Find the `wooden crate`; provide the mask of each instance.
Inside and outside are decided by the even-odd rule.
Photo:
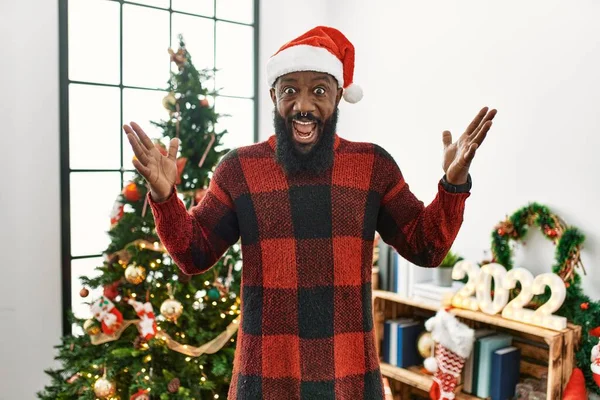
[[[475,329],[485,327],[511,335],[513,339],[513,345],[521,349],[521,378],[530,377],[538,378],[547,373],[548,381],[547,400],[561,399],[563,391],[570,377],[575,364],[574,356],[581,337],[581,327],[570,323],[565,330],[556,331],[505,319],[498,315],[490,315],[480,312],[453,308],[449,310],[462,322]],[[373,306],[375,326],[377,338],[376,344],[379,355],[382,342],[384,321],[402,316],[415,316],[426,319],[434,315],[438,308],[432,305],[413,300],[391,292],[377,290],[373,292]],[[396,390],[406,396],[403,400],[410,398],[410,393],[425,392],[431,387],[432,377],[418,368],[403,369],[381,362],[382,374],[394,380]],[[460,392],[460,387],[457,387],[456,399],[473,400],[480,398]]]

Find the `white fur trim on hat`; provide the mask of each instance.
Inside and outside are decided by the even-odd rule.
[[[363,96],[363,92],[361,87],[355,83],[351,83],[348,87],[344,89],[343,97],[347,102],[352,103],[356,103],[361,100]]]
[[[289,73],[301,71],[313,71],[327,73],[333,76],[337,81],[340,87],[344,87],[343,72],[343,64],[338,58],[327,50],[319,47],[307,45],[298,45],[289,47],[272,56],[267,63],[266,67],[268,84],[272,86],[279,77]]]
[[[435,316],[428,319],[425,323],[426,330],[430,331],[433,340],[461,357],[466,358],[471,354],[474,340],[474,331],[466,325],[458,320],[455,316],[442,309],[440,309]]]

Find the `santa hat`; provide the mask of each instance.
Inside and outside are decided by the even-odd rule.
[[[278,77],[289,73],[301,71],[313,71],[327,73],[333,76],[344,90],[343,96],[346,101],[353,103],[359,102],[363,95],[362,89],[353,82],[355,50],[353,44],[339,31],[333,28],[324,26],[318,26],[282,46],[267,62],[267,76],[268,84],[273,86]]]

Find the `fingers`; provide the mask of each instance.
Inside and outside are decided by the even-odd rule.
[[[131,145],[135,155],[144,166],[148,163],[148,158],[147,151],[141,143],[136,135],[133,131],[131,127],[124,125],[124,129],[127,135],[128,140]]]
[[[486,122],[485,122],[482,127],[472,139],[471,143],[477,144],[478,146],[481,145],[487,134],[492,125],[492,121],[490,120]]]
[[[168,157],[175,162],[177,153],[179,146],[179,139],[177,138],[173,138],[170,142],[170,144],[168,152]]]
[[[442,137],[444,148],[446,148],[452,144],[452,137],[451,132],[446,130],[446,131],[443,132],[443,139]]]
[[[469,125],[466,130],[465,132],[467,135],[471,135],[477,128],[481,122],[484,118],[488,110],[488,107],[483,107]]]
[[[134,122],[131,122],[131,126],[139,138],[139,139],[143,145],[144,145],[147,150],[151,150],[155,148],[155,147],[151,139],[148,137],[140,126]]]
[[[477,128],[477,129],[472,133],[477,134],[482,127],[489,121],[492,121],[495,116],[497,112],[497,110],[493,109],[494,110],[490,110],[487,114],[481,121]]]
[[[149,168],[144,165],[136,158],[135,157],[132,161],[132,162],[134,166],[146,180],[150,179],[151,172],[150,168]]]
[[[473,159],[477,150],[478,146],[476,143],[472,143],[469,147],[467,151],[464,155],[464,159],[467,165],[469,165]]]

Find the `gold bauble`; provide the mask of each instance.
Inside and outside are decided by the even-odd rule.
[[[139,284],[139,283],[143,282],[146,276],[146,271],[144,267],[132,264],[126,268],[124,273],[127,281],[135,285]]]
[[[417,342],[417,346],[419,354],[424,358],[428,358],[428,357],[432,356],[432,351],[434,344],[432,337],[430,332],[423,332],[419,337]]]
[[[168,320],[174,322],[176,321],[178,317],[182,314],[183,310],[183,306],[180,302],[176,300],[171,298],[164,301],[161,305],[160,310],[161,314]]]
[[[95,395],[101,398],[105,398],[111,396],[113,396],[116,392],[116,387],[114,383],[103,377],[97,380],[94,385],[94,391]]]
[[[177,101],[177,100],[173,92],[171,92],[163,98],[162,103],[164,108],[168,110],[172,110],[172,108],[176,105]]]
[[[99,324],[97,320],[89,319],[84,322],[83,328],[86,333],[91,336],[95,336],[95,335],[99,334],[101,329]]]

